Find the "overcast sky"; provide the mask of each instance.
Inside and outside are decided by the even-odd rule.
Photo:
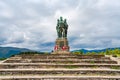
[[[57,19],[61,16],[63,16],[63,18],[66,18],[69,26],[68,32],[68,36],[69,44],[72,50],[84,48],[85,49],[99,49],[113,47],[120,47],[120,0],[0,0],[0,46],[7,47],[11,47],[9,46],[15,47],[26,48],[34,50],[45,51],[51,51],[55,45],[55,41],[57,37],[56,29]]]

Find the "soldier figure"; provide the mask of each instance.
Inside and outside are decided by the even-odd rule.
[[[67,33],[68,25],[66,21],[66,19],[64,19],[64,22],[61,16],[59,21],[59,18],[57,21],[57,26],[56,27],[58,38],[67,38]]]

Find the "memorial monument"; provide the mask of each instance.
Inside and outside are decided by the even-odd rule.
[[[57,38],[55,44],[54,50],[52,54],[70,54],[69,50],[70,48],[68,43],[67,36],[68,26],[67,21],[65,18],[64,21],[62,17],[59,17],[61,18],[57,20],[57,24],[56,28],[57,34]]]

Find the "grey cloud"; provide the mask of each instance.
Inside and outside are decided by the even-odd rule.
[[[37,50],[41,50],[43,51],[47,50],[49,51],[53,49],[55,40],[57,37],[55,28],[56,26],[56,20],[61,16],[62,16],[68,19],[69,28],[68,37],[70,45],[72,49],[86,48],[91,49],[96,48],[117,47],[120,45],[120,38],[119,34],[120,30],[119,26],[120,26],[119,22],[120,16],[120,10],[119,12],[120,5],[120,1],[118,0],[75,0],[77,1],[69,0],[63,0],[65,1],[57,0],[1,0],[0,3],[0,11],[1,9],[0,18],[0,45],[3,46],[8,46],[23,47],[32,49]],[[1,14],[1,13],[5,13],[6,14]]]

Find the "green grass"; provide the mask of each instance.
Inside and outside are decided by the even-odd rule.
[[[114,69],[120,69],[120,66],[112,66],[109,68]]]
[[[71,66],[66,66],[64,67],[70,69],[79,68],[79,66],[73,66],[69,65]]]
[[[91,65],[92,64],[96,63],[94,61],[90,61]]]
[[[117,57],[120,57],[120,54],[117,54]]]

